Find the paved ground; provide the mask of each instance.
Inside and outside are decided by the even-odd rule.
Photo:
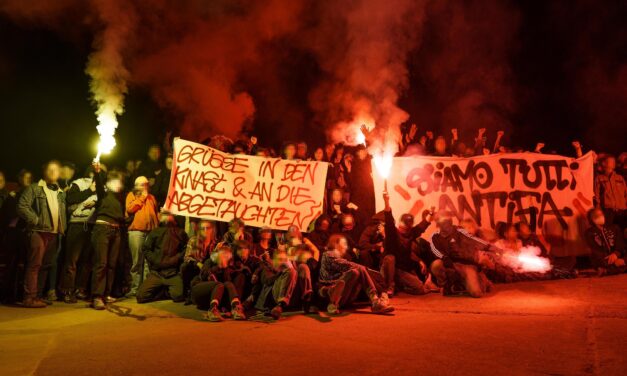
[[[88,309],[82,304],[72,305],[56,304],[42,311],[0,306],[0,375],[240,375],[502,375],[627,375],[627,275],[615,277],[498,285],[494,294],[484,299],[398,296],[392,301],[397,309],[393,317],[372,316],[364,309],[337,317],[293,315],[275,323],[257,321],[212,323],[202,321],[202,312],[169,301],[140,306],[131,302],[119,302],[103,313]]]

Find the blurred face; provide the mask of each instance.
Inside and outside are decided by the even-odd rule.
[[[229,228],[229,232],[231,232],[233,234],[237,234],[240,232],[241,228],[240,223],[236,221],[234,221],[230,223]]]
[[[320,222],[320,227],[319,227],[321,231],[328,231],[330,227],[330,222],[328,220],[324,220]]]
[[[219,250],[216,259],[216,263],[218,267],[223,269],[227,267],[228,267],[230,261],[232,257],[232,254],[230,250]]]
[[[272,240],[272,236],[273,236],[271,232],[264,232],[260,234],[260,240],[266,242],[268,242]]]
[[[411,215],[403,215],[401,218],[401,225],[406,228],[412,228],[414,224],[414,217]]]
[[[201,234],[204,238],[212,238],[214,233],[214,226],[211,222],[205,221],[201,221],[199,225],[199,230]]]
[[[530,237],[531,235],[531,229],[528,224],[524,223],[521,223],[519,226],[519,235],[522,239],[526,239]]]
[[[135,165],[135,161],[134,160],[130,160],[126,162],[126,171],[131,174],[135,171],[136,167]]]
[[[336,204],[337,204],[341,203],[342,199],[342,192],[339,190],[333,190],[332,193],[332,202]]]
[[[469,233],[474,235],[475,233],[476,235],[477,227],[474,221],[464,221],[461,223],[461,227]]]
[[[275,252],[273,260],[273,265],[275,268],[279,268],[280,266],[284,265],[288,262],[288,258],[287,253],[283,252]]]
[[[446,149],[446,142],[444,138],[440,137],[439,136],[436,140],[434,145],[436,152],[441,153],[445,153]]]
[[[605,218],[603,213],[602,210],[599,209],[595,209],[592,214],[591,217],[593,223],[598,226],[603,226],[605,223]]]
[[[354,218],[351,216],[345,216],[342,220],[342,225],[343,229],[348,230],[352,230],[354,227]]]
[[[345,255],[348,249],[348,243],[346,239],[347,238],[341,237],[337,244],[337,251],[343,256]]]
[[[21,185],[24,186],[28,186],[32,184],[32,173],[28,172],[26,172],[23,176],[20,182]]]
[[[154,161],[158,161],[161,155],[161,151],[159,147],[155,146],[151,146],[148,152],[148,156],[150,160]]]
[[[518,239],[518,233],[515,227],[514,226],[510,226],[507,230],[505,234],[506,239],[512,241],[514,241]]]
[[[360,160],[364,160],[367,156],[367,152],[366,149],[359,149],[356,154],[358,159]]]
[[[424,135],[419,138],[419,143],[423,145],[426,145],[427,137],[426,139],[426,135],[425,137]]]
[[[324,157],[324,151],[321,149],[323,148],[317,148],[314,153],[314,159],[317,161],[322,161]]]
[[[59,180],[61,172],[61,167],[59,164],[55,163],[50,163],[45,167],[44,174],[44,180],[49,183],[55,183]]]
[[[150,184],[149,186],[149,182],[141,182],[134,185],[134,189],[140,191],[148,191]]]
[[[296,152],[296,148],[294,145],[290,144],[284,148],[284,155],[286,159],[293,159],[295,156]]]
[[[245,261],[248,259],[250,252],[251,251],[247,248],[241,248],[237,250],[238,258],[239,256],[240,260]]]
[[[0,190],[4,189],[6,185],[6,182],[5,177],[3,173],[0,173]]]
[[[73,177],[75,173],[75,170],[68,166],[63,166],[61,169],[61,178],[65,180],[71,180]]]
[[[165,165],[167,170],[171,170],[172,169],[173,159],[172,157],[167,157],[165,160]]]
[[[327,144],[325,147],[325,151],[326,155],[330,157],[333,153],[335,148],[333,144]]]
[[[307,144],[305,143],[299,143],[297,146],[297,155],[301,158],[303,158],[307,156]]]
[[[615,158],[611,157],[609,157],[605,159],[602,165],[603,167],[603,171],[607,174],[614,172],[616,166],[616,162]]]

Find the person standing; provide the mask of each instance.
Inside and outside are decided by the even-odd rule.
[[[616,167],[616,159],[612,156],[608,156],[601,162],[602,174],[596,176],[594,186],[595,196],[597,203],[602,209],[608,225],[616,224],[623,232],[627,226],[627,186],[624,178],[615,171]]]
[[[105,310],[105,299],[107,303],[116,301],[110,295],[115,275],[115,268],[120,250],[121,234],[121,228],[125,222],[123,195],[123,176],[119,173],[111,171],[106,176],[106,183],[99,163],[94,163],[97,200],[95,216],[96,220],[92,233],[93,257],[92,290],[92,308],[99,310]]]
[[[136,295],[138,288],[148,274],[148,268],[144,266],[144,257],[142,249],[148,233],[157,227],[159,222],[157,214],[157,202],[156,197],[149,193],[149,182],[147,178],[143,176],[138,176],[135,181],[134,190],[128,193],[126,200],[126,216],[130,222],[128,229],[128,242],[132,260],[131,272],[132,282],[131,289],[127,296],[131,297]]]
[[[94,213],[97,200],[96,189],[93,170],[89,168],[84,177],[76,180],[72,182],[67,192],[67,205],[69,205],[70,217],[66,241],[66,249],[64,263],[62,273],[62,286],[64,302],[69,304],[77,302],[75,289],[77,270],[77,263],[81,260],[80,266],[84,269],[88,267],[86,260],[90,257],[91,251],[89,242],[94,220]],[[87,288],[86,283],[79,283],[79,289],[83,295]]]
[[[60,176],[61,164],[54,160],[46,163],[43,169],[43,178],[38,183],[28,186],[20,197],[17,206],[17,214],[26,222],[29,240],[29,246],[27,253],[24,282],[24,295],[23,306],[30,308],[43,308],[48,304],[40,298],[46,281],[48,272],[54,260],[60,235],[64,233],[66,226],[65,194],[58,184]]]

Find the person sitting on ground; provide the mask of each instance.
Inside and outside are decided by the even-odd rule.
[[[233,266],[233,270],[231,278],[237,290],[239,297],[245,302],[251,292],[252,288],[251,278],[259,266],[260,261],[258,257],[253,257],[251,253],[252,244],[244,240],[240,240],[235,243],[235,250]]]
[[[261,286],[255,306],[258,310],[265,311],[271,306],[270,315],[276,320],[280,319],[284,310],[289,306],[297,281],[298,274],[293,265],[289,260],[287,252],[283,250],[276,250],[274,254],[271,262],[262,261],[258,274],[258,278]],[[257,281],[253,280],[253,284]]]
[[[490,244],[471,235],[461,228],[453,225],[451,212],[441,211],[436,216],[438,229],[431,237],[431,250],[437,259],[433,261],[430,267],[432,274],[436,277],[438,285],[442,287],[444,295],[453,295],[461,293],[467,293],[471,296],[477,298],[484,296],[491,288],[491,284],[485,275],[479,268],[484,265],[491,266],[488,259],[483,257],[481,251],[489,248]]]
[[[360,236],[357,246],[359,254],[358,263],[365,266],[370,269],[379,270],[382,264],[384,250],[385,230],[385,216],[383,212],[379,212],[372,216],[370,224],[366,227]]]
[[[414,226],[414,217],[410,214],[403,214],[397,230],[389,201],[389,196],[386,191],[383,196],[384,203],[385,231],[384,248],[386,254],[383,259],[382,271],[387,287],[387,295],[392,296],[397,286],[404,292],[415,295],[421,295],[427,293],[434,287],[429,278],[426,264],[417,258],[418,251],[414,252],[413,248],[418,246],[416,241],[426,230],[430,225],[432,211],[425,211],[419,224]],[[429,286],[425,286],[418,276],[416,271],[417,267],[426,276]]]
[[[511,253],[518,254],[523,246],[522,240],[519,238],[517,229],[515,225],[511,223],[508,223],[503,226],[502,230],[499,234],[499,239],[495,242],[495,246],[504,251]]]
[[[544,257],[549,257],[549,253],[546,247],[535,232],[534,232],[529,224],[525,222],[520,222],[515,225],[518,231],[518,235],[521,241],[523,247],[536,247],[540,249],[540,253],[539,256]]]
[[[310,233],[306,235],[306,238],[310,240],[316,247],[319,250],[323,252],[326,248],[326,245],[331,234],[331,219],[327,216],[323,214],[316,219],[314,226],[314,230]]]
[[[348,305],[355,301],[362,290],[366,293],[371,303],[371,309],[373,313],[381,314],[391,312],[395,309],[389,305],[387,301],[387,297],[380,297],[377,293],[377,289],[368,272],[364,266],[344,259],[349,248],[348,242],[342,234],[335,234],[330,237],[326,252],[322,256],[319,279],[319,295],[324,298],[329,298],[329,303],[326,310],[330,314],[338,314],[340,308]]]
[[[625,259],[626,248],[623,233],[617,225],[608,225],[603,211],[599,208],[593,208],[588,213],[588,219],[592,226],[586,230],[585,235],[586,242],[591,250],[591,262],[593,267],[597,269],[599,276],[616,274],[625,272],[627,269]]]
[[[221,243],[224,243],[228,245],[232,248],[237,241],[243,240],[247,241],[251,243],[254,242],[252,236],[246,229],[244,221],[239,218],[235,218],[228,222],[228,231],[224,235]]]
[[[272,259],[275,249],[272,243],[273,241],[273,231],[268,227],[262,227],[258,233],[259,237],[259,241],[253,245],[252,254],[256,258],[270,262]]]
[[[150,232],[147,236],[142,250],[150,270],[146,278],[138,288],[136,298],[138,303],[145,303],[159,299],[164,295],[176,302],[184,301],[183,280],[178,272],[184,256],[188,240],[188,236],[183,229],[177,227],[175,217],[167,212],[161,212],[160,217],[160,226]]]
[[[186,297],[186,304],[191,304],[191,297],[189,293],[191,284],[193,279],[199,276],[201,270],[204,263],[217,246],[217,236],[215,222],[208,220],[201,220],[198,224],[196,234],[191,237],[188,241],[180,273],[183,281],[184,294]]]
[[[227,292],[228,306],[231,311],[232,318],[236,320],[245,320],[246,318],[236,287],[231,281],[231,277],[233,270],[233,253],[231,247],[226,244],[221,244],[211,255],[204,264],[200,276],[199,281],[193,285],[191,291],[192,301],[197,305],[198,309],[207,310],[207,320],[214,322],[219,322],[224,320],[220,312],[220,307],[223,302],[223,296],[225,289]]]

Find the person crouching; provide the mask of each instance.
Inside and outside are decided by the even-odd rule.
[[[329,299],[329,304],[326,311],[330,314],[339,314],[339,308],[347,305],[353,302],[358,296],[362,289],[364,289],[371,303],[371,309],[373,313],[380,314],[388,313],[394,311],[394,308],[388,304],[387,300],[378,296],[375,285],[365,267],[356,263],[349,261],[344,258],[349,248],[347,240],[343,235],[335,234],[330,237],[327,247],[327,251],[322,255],[319,280],[321,286],[319,292],[322,297]]]

